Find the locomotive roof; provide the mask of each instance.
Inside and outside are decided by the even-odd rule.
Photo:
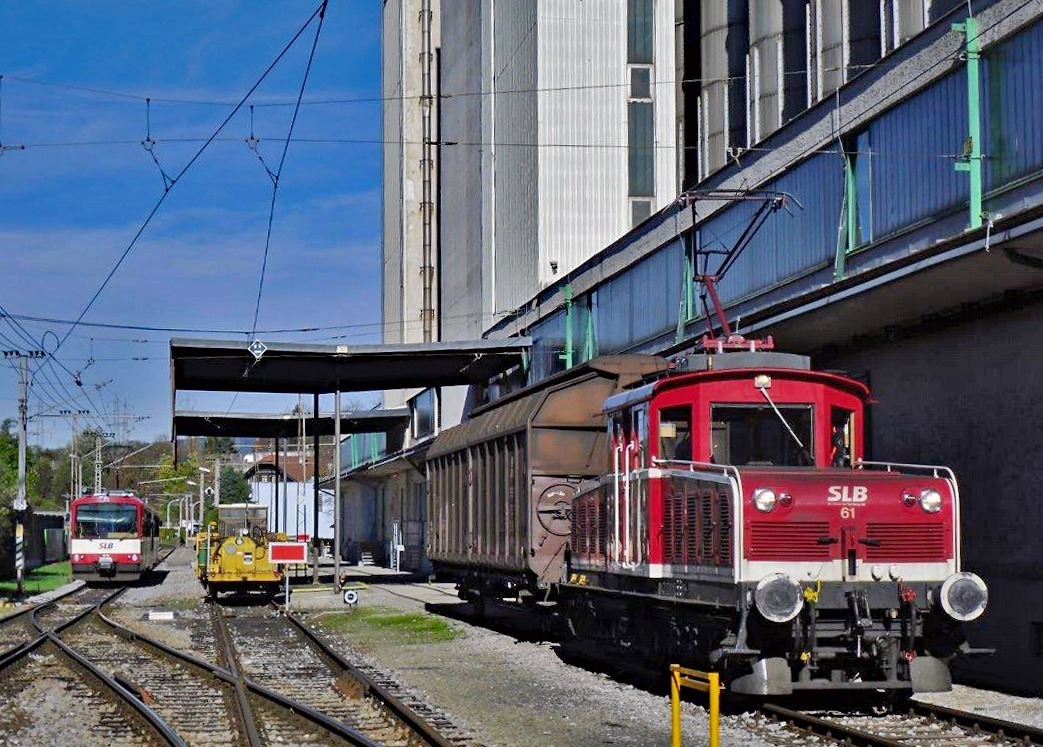
[[[738,352],[719,355],[694,355],[686,356],[687,365],[674,367],[673,373],[641,386],[612,396],[605,401],[603,410],[607,413],[619,410],[650,399],[654,393],[667,389],[697,383],[743,378],[758,374],[769,374],[774,376],[822,383],[849,391],[863,397],[869,396],[869,388],[864,384],[841,374],[810,370],[810,361],[807,357],[781,353],[751,352]]]

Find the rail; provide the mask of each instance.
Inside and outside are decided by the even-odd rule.
[[[36,639],[6,654],[0,662],[0,670],[4,669],[48,642],[52,644],[68,658],[111,691],[116,694],[122,703],[134,711],[165,743],[174,747],[188,747],[179,735],[166,722],[121,684],[70,648],[58,636],[62,631],[81,621],[95,612],[103,605],[119,596],[125,590],[121,589],[94,603],[68,620],[64,620],[54,627],[47,627],[40,622],[37,616],[40,612],[56,606],[59,599],[64,599],[65,595],[32,608],[29,612],[30,618],[39,635]],[[81,591],[82,587],[73,591]]]
[[[720,691],[719,672],[705,672],[687,668],[674,664],[670,666],[671,686],[671,714],[672,722],[671,747],[682,747],[681,735],[680,694],[683,687],[708,693],[709,704],[708,715],[709,747],[719,747]]]
[[[966,744],[969,735],[976,743],[992,742],[997,739],[1002,743],[1025,745],[1043,745],[1043,730],[1030,726],[912,700],[906,707],[905,715],[929,719],[927,723],[949,724],[964,734],[940,735],[935,725],[925,740],[939,745]],[[850,745],[865,747],[901,747],[910,743],[915,722],[904,724],[891,716],[883,721],[887,734],[878,734],[856,725],[842,723],[833,717],[824,718],[773,704],[762,704],[759,710],[771,718],[789,723],[807,732]],[[896,739],[895,728],[905,726],[908,733]],[[923,729],[923,721],[918,728]]]
[[[394,695],[373,681],[355,666],[335,651],[294,615],[288,613],[285,618],[294,625],[321,653],[365,687],[368,691],[401,719],[408,724],[430,744],[436,747],[453,747],[453,743],[445,738],[437,728]]]
[[[358,731],[305,704],[292,699],[280,693],[263,686],[250,679],[236,664],[237,655],[231,634],[222,614],[216,614],[218,639],[230,671],[234,675],[237,701],[241,698],[245,701],[247,690],[308,720],[330,733],[357,747],[382,747]]]

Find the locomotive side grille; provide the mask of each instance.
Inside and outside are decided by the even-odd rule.
[[[708,495],[699,496],[700,508],[701,530],[700,563],[713,564],[714,532],[713,504]]]
[[[879,545],[866,547],[866,559],[871,561],[926,562],[946,560],[946,538],[945,527],[939,523],[931,524],[869,523],[866,527],[866,538],[877,541]]]
[[[700,525],[699,520],[699,509],[700,499],[698,494],[694,491],[685,493],[685,536],[682,562],[688,564],[700,562],[698,553]]]
[[[597,553],[600,557],[604,557],[606,553],[607,519],[607,496],[601,491],[597,494],[596,515],[596,526],[597,536],[596,541]]]
[[[719,564],[728,565],[731,561],[731,517],[729,496],[725,493],[715,491],[715,495],[717,499],[719,511],[719,530],[717,533],[720,539],[720,544],[717,562]]]
[[[749,560],[760,560],[828,561],[830,557],[831,545],[818,543],[818,538],[830,535],[829,522],[785,522],[755,521],[751,523]]]

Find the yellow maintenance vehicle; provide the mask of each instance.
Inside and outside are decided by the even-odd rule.
[[[276,594],[283,579],[283,571],[270,561],[268,549],[271,542],[285,540],[284,534],[268,533],[267,506],[248,503],[218,505],[218,518],[196,536],[196,574],[210,597],[216,598],[221,592],[232,593],[261,592],[269,596]]]

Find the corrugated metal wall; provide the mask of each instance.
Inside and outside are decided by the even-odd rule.
[[[538,186],[537,67],[538,31],[537,0],[513,0],[508,3],[493,3],[494,74],[492,83],[495,126],[495,164],[492,178],[495,197],[495,302],[498,310],[514,308],[525,302],[537,288],[539,255],[537,221],[539,207]]]
[[[539,5],[539,151],[539,185],[540,193],[538,278],[541,287],[563,275],[626,232],[630,228],[626,186],[626,88],[620,84],[626,80],[626,1],[577,3],[573,0],[546,0]],[[558,263],[557,274],[550,269],[551,259]],[[526,298],[538,289],[526,288]]]
[[[675,0],[658,0],[655,4],[655,59],[653,71],[653,92],[655,111],[655,158],[656,192],[653,204],[653,212],[671,203],[681,189],[678,171],[679,153],[679,136],[676,125],[677,105],[674,76],[676,65],[676,50],[673,30],[675,21]],[[587,259],[599,250],[595,249],[582,258]],[[610,238],[614,241],[625,232],[620,232]],[[625,215],[629,217],[630,211],[624,210]]]
[[[920,220],[935,215],[968,200],[968,178],[954,171],[954,157],[961,153],[967,133],[967,89],[966,76],[962,70],[946,77],[933,86],[903,102],[874,121],[869,127],[872,161],[873,237],[880,238]]]
[[[723,301],[729,302],[797,275],[821,263],[831,261],[835,253],[844,192],[843,181],[844,168],[841,156],[834,154],[817,154],[765,187],[786,192],[794,197],[804,208],[791,204],[788,212],[780,211],[768,219],[726,276],[719,289]],[[739,202],[700,225],[700,241],[704,249],[723,250],[732,247],[747,226],[761,203]]]
[[[483,331],[482,307],[483,289],[482,264],[482,96],[476,94],[482,90],[482,40],[473,31],[481,25],[481,0],[455,0],[442,6],[442,47],[453,52],[441,56],[440,81],[440,127],[441,141],[459,144],[439,147],[440,175],[438,205],[441,214],[439,244],[440,255],[445,261],[439,263],[440,275],[441,340],[477,339]]]
[[[1043,127],[1024,125],[1037,121],[1043,106],[1043,22],[1037,22],[1032,27],[990,50],[984,59],[983,82],[983,150],[987,157],[985,163],[987,189],[994,189],[1011,180],[1039,170],[1043,165]]]

